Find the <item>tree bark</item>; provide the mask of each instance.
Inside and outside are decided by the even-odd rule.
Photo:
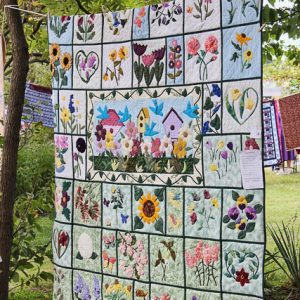
[[[29,62],[28,48],[19,11],[13,9],[5,8],[6,18],[11,37],[12,47],[13,67],[10,85],[10,89],[8,103],[8,110],[5,124],[4,141],[2,159],[2,163],[0,189],[2,196],[0,207],[0,254],[2,261],[0,264],[0,300],[8,300],[9,282],[9,271],[13,232],[13,214],[15,197],[17,166],[17,159],[19,140],[19,135],[21,124],[21,119],[23,107],[27,73],[28,73],[28,60]],[[18,5],[17,0],[1,0],[1,6],[8,5]]]

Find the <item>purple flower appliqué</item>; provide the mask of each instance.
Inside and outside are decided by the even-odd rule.
[[[205,142],[205,145],[208,150],[211,150],[212,148],[212,142],[209,140]]]
[[[257,218],[257,214],[256,209],[250,206],[248,206],[245,210],[246,215],[249,220],[255,220]]]
[[[101,293],[100,284],[98,279],[95,275],[94,277],[94,296],[96,300],[100,299]]]
[[[84,283],[84,285],[82,291],[81,296],[83,300],[90,300],[91,298],[91,297],[88,285]]]
[[[227,147],[229,150],[233,150],[233,143],[231,142],[230,141],[227,145]]]
[[[95,64],[95,63],[97,60],[96,56],[95,55],[91,55],[88,60],[88,68],[93,68]]]
[[[228,210],[228,215],[232,220],[236,220],[239,216],[240,213],[238,208],[237,207],[233,207]]]
[[[77,274],[77,278],[76,283],[74,288],[74,292],[78,294],[81,293],[82,289],[83,289],[84,283],[82,276],[78,273]]]
[[[229,159],[228,158],[228,152],[225,150],[221,152],[221,157],[225,160]]]

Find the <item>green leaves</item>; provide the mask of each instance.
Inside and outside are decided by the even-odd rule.
[[[253,201],[254,197],[254,195],[252,194],[248,194],[246,197],[247,202],[250,203]]]
[[[264,207],[260,204],[257,204],[254,206],[254,210],[255,209],[257,214],[260,214],[262,212],[263,208]]]
[[[238,201],[237,200],[240,196],[236,191],[232,191],[232,198],[234,201]]]
[[[134,188],[134,195],[135,201],[137,201],[142,197],[143,193],[143,189],[136,186]]]
[[[223,220],[223,224],[224,222],[226,224],[230,222],[230,217],[227,215],[226,214],[223,218],[222,222]]]
[[[236,50],[241,51],[242,49],[240,45],[236,43],[235,44],[232,40],[231,43],[234,47]]]
[[[164,188],[157,188],[159,189],[155,189],[154,192],[154,193],[159,201],[162,202],[164,201]]]
[[[205,103],[203,107],[203,109],[207,111],[207,110],[211,110],[214,106],[214,104],[212,100],[211,101],[211,97],[207,97]]]
[[[159,218],[156,222],[154,226],[155,230],[161,232],[163,235],[164,231],[164,223],[162,218]]]
[[[63,183],[63,187],[62,191],[65,192],[67,192],[71,186],[72,183],[67,181],[64,181]]]
[[[221,120],[218,114],[217,113],[213,119],[212,118],[211,124],[210,122],[211,127],[216,128],[214,129],[218,131],[221,127]]]
[[[251,222],[247,224],[246,228],[246,232],[249,233],[254,231],[256,223],[255,225],[255,222]]]
[[[63,208],[62,214],[63,214],[68,221],[70,221],[70,213],[71,215],[70,209],[66,208]]]
[[[231,222],[226,226],[230,229],[235,230],[236,228],[236,223],[235,222]]]
[[[134,221],[134,230],[141,229],[145,228],[144,227],[144,224],[141,219],[137,216],[135,216]]]

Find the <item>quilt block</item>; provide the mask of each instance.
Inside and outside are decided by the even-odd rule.
[[[55,117],[55,171],[56,179],[55,204],[56,218],[53,230],[53,256],[55,267],[54,299],[132,299],[175,300],[233,299],[250,300],[263,299],[263,271],[265,240],[264,189],[245,190],[242,185],[240,155],[242,151],[262,150],[261,135],[254,138],[251,131],[262,132],[261,69],[261,1],[219,1],[177,0],[171,2],[122,11],[80,16],[54,16],[49,18],[48,23]]]

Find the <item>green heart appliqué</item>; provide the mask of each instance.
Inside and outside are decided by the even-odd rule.
[[[258,106],[259,98],[259,96],[256,90],[252,88],[248,88],[240,95],[236,94],[236,99],[232,100],[231,98],[231,104],[229,101],[229,96],[227,93],[226,100],[226,108],[231,117],[240,125],[244,124],[249,120],[256,110]],[[252,97],[250,97],[250,93],[253,93]],[[245,110],[248,110],[249,112],[245,112]],[[238,111],[239,113],[236,112]]]
[[[83,82],[88,83],[94,75],[98,69],[99,65],[99,58],[97,54],[93,51],[92,51],[87,54],[82,50],[81,50],[76,54],[75,63],[78,74]]]
[[[65,254],[68,248],[70,240],[69,234],[66,231],[55,229],[53,233],[53,237],[54,245],[57,255],[59,259]]]

